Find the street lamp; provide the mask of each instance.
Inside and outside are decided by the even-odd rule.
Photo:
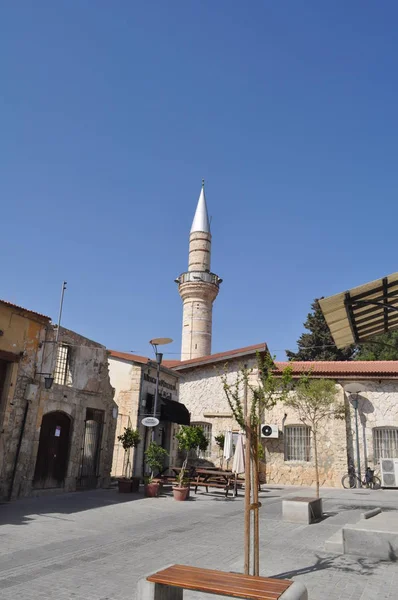
[[[358,470],[358,474],[357,487],[360,487],[361,475],[360,455],[359,440],[358,417],[358,395],[362,390],[362,385],[358,383],[351,383],[344,387],[344,390],[350,394],[350,400],[354,408],[355,412],[356,441],[357,465]]]
[[[163,356],[163,353],[158,352],[158,345],[165,345],[171,343],[173,340],[170,338],[155,338],[149,341],[153,349],[155,354],[157,366],[156,381],[155,392],[155,396],[153,410],[153,415],[156,419],[158,401],[159,389],[160,369]],[[152,433],[152,441],[154,441],[155,435],[155,429],[153,426]]]

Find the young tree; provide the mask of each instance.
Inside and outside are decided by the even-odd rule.
[[[176,436],[178,443],[179,450],[185,452],[185,457],[178,479],[180,485],[184,485],[185,479],[185,473],[187,466],[190,451],[198,449],[205,452],[209,443],[203,431],[203,429],[197,426],[181,426]]]
[[[237,374],[234,383],[228,383],[228,375],[226,371],[222,376],[223,388],[229,405],[235,419],[245,433],[246,441],[246,453],[245,460],[246,464],[245,479],[245,573],[249,575],[250,551],[250,510],[254,506],[254,560],[253,575],[259,575],[259,522],[258,511],[259,455],[261,454],[259,438],[259,427],[264,410],[271,410],[278,401],[283,401],[291,388],[292,380],[292,367],[287,367],[280,373],[276,374],[274,361],[269,354],[262,356],[257,354],[257,369],[242,367]],[[253,475],[253,488],[250,487],[251,471]]]
[[[131,448],[136,448],[141,441],[141,437],[138,429],[135,430],[130,427],[126,427],[123,434],[118,436],[118,441],[120,441],[125,452],[123,471],[123,477],[127,479],[131,478],[132,474],[131,453]]]
[[[318,299],[315,299],[311,306],[311,311],[307,316],[304,326],[309,332],[302,334],[297,342],[298,349],[297,353],[286,349],[286,353],[289,361],[293,360],[302,361],[332,361],[351,360],[355,354],[355,347],[351,346],[345,350],[338,349],[334,343],[333,339],[319,304]]]
[[[284,402],[286,406],[290,407],[296,411],[301,422],[310,428],[313,439],[315,469],[316,489],[316,496],[319,497],[319,490],[320,486],[319,479],[318,446],[319,433],[321,424],[331,418],[344,418],[345,411],[343,403],[339,403],[336,398],[337,392],[335,381],[324,379],[312,379],[310,374],[303,377],[297,384],[291,394],[285,397]]]

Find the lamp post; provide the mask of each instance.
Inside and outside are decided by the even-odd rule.
[[[358,395],[362,389],[361,385],[357,383],[350,383],[343,389],[350,394],[350,400],[353,406],[355,413],[356,442],[357,465],[358,477],[357,483],[357,487],[360,487],[361,475],[360,453],[359,440],[358,415]]]
[[[153,417],[156,418],[158,402],[159,391],[160,369],[163,357],[163,353],[158,352],[158,345],[165,345],[171,343],[173,340],[170,338],[155,338],[149,341],[154,351],[156,359],[157,367],[156,375],[155,394],[153,409]],[[152,430],[151,440],[154,441],[155,437],[155,427],[153,427]]]

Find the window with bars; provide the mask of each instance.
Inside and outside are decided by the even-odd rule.
[[[284,433],[284,457],[285,461],[300,461],[309,462],[311,459],[311,432],[310,427],[303,425],[291,425],[285,426]]]
[[[375,464],[379,463],[381,458],[398,458],[398,428],[392,427],[382,427],[378,428],[373,428],[373,439],[374,461]]]
[[[203,422],[194,422],[190,425],[200,427],[203,431],[205,436],[209,443],[206,451],[200,451],[196,452],[196,457],[203,459],[211,457],[212,434],[212,424]]]
[[[70,346],[61,343],[58,347],[57,355],[54,373],[54,383],[61,385],[71,385],[70,368]]]

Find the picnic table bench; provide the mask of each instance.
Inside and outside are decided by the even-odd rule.
[[[236,573],[232,573],[181,565],[173,565],[150,575],[138,582],[137,600],[183,600],[183,590],[186,589],[201,592],[234,597],[249,600],[308,600],[307,590],[301,582],[253,576]]]

